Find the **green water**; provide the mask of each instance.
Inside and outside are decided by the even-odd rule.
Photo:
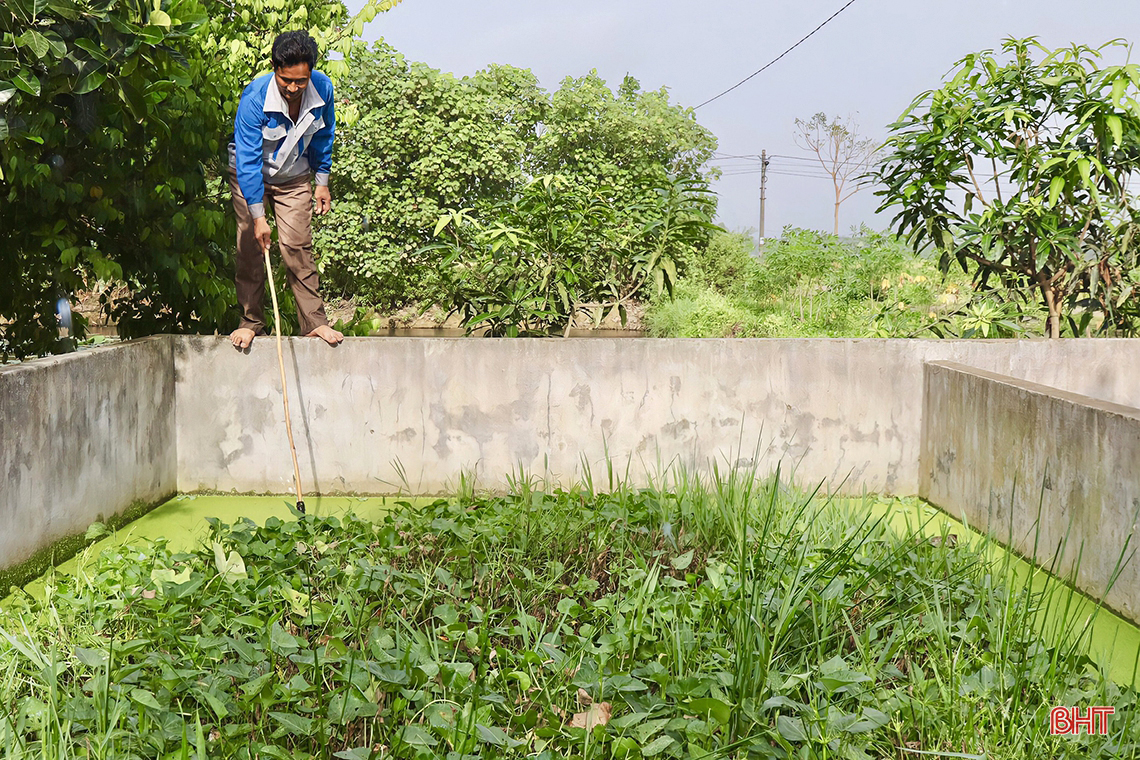
[[[172,551],[191,551],[201,545],[208,534],[207,517],[216,517],[224,523],[232,524],[246,517],[261,525],[270,517],[293,519],[290,507],[296,500],[281,496],[191,495],[177,496],[119,530],[95,543],[79,554],[58,566],[54,572],[74,573],[80,564],[98,557],[103,549],[126,544],[135,539],[151,540],[165,537]],[[430,503],[433,499],[398,497],[308,497],[305,501],[307,513],[317,515],[342,515],[351,512],[365,519],[377,519],[395,507],[397,502]],[[41,578],[26,585],[25,590],[34,595],[43,587]]]
[[[1091,627],[1089,654],[1118,684],[1138,683],[1137,663],[1140,659],[1140,629],[1109,611],[1097,608],[1093,601],[928,504],[916,499],[884,499],[871,502],[872,520],[883,518],[900,533],[920,530],[928,536],[956,535],[957,539],[978,546],[997,565],[1009,562],[1017,583],[1030,582],[1034,590],[1050,594],[1049,611],[1041,616],[1040,626],[1045,632],[1053,631],[1062,623],[1080,630],[1087,624]],[[268,517],[291,518],[290,501],[281,496],[184,495],[175,498],[102,540],[59,567],[56,572],[75,572],[80,565],[97,557],[102,549],[128,543],[132,540],[166,538],[174,551],[190,551],[200,545],[208,532],[207,516],[232,524],[245,517],[261,525]],[[379,497],[314,497],[306,500],[307,512],[319,515],[341,515],[351,512],[365,519],[377,519],[397,506],[397,502],[430,503],[433,498]],[[25,588],[34,595],[42,586],[42,581],[35,581]]]

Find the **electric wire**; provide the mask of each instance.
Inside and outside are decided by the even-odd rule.
[[[731,87],[694,107],[694,111],[716,100],[741,86],[773,65],[793,51],[857,1],[849,0],[843,6],[810,32],[789,48],[755,72]]]

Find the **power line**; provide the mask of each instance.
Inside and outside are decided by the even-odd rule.
[[[716,100],[741,86],[770,67],[793,51],[853,4],[857,0],[847,0],[849,1],[814,29],[789,48],[755,72],[731,87],[694,107],[694,111]]]

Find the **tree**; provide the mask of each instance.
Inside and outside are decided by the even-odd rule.
[[[859,181],[871,165],[877,152],[877,145],[873,139],[860,137],[858,126],[852,117],[842,122],[838,116],[829,120],[828,116],[821,112],[806,120],[796,119],[796,143],[803,149],[814,153],[822,167],[832,180],[834,191],[834,234],[839,235],[839,213],[841,204],[861,189]],[[854,180],[856,185],[847,191],[848,184]]]
[[[433,304],[462,310],[466,319],[486,312],[480,304],[513,302],[524,305],[499,318],[495,331],[545,332],[565,323],[583,303],[620,302],[641,291],[646,277],[652,287],[670,288],[677,265],[690,248],[706,244],[709,231],[697,228],[709,209],[703,171],[717,144],[689,109],[670,103],[666,90],[644,92],[630,76],[614,91],[595,73],[564,80],[557,92],[546,93],[529,70],[497,65],[462,79],[407,60],[381,42],[371,52],[354,54],[342,93],[362,117],[339,135],[332,180],[340,203],[319,225],[315,248],[330,282],[383,308]],[[467,266],[461,279],[442,261],[453,255]],[[532,284],[518,278],[546,267]],[[546,314],[530,320],[516,316],[527,310]],[[448,234],[436,223],[448,218]],[[514,251],[501,250],[511,238]],[[543,293],[532,298],[530,284]]]
[[[449,209],[472,208],[478,213],[513,194],[523,181],[523,166],[545,108],[546,98],[531,71],[498,65],[463,79],[408,60],[381,41],[371,51],[357,50],[339,94],[361,117],[339,131],[331,181],[336,202],[330,215],[316,219],[315,247],[329,284],[387,309],[438,297],[440,284],[434,260],[419,251],[431,242],[436,221]]]
[[[307,26],[334,51],[348,51],[352,34],[382,7],[373,1],[352,21],[342,4],[311,0],[171,0],[161,3],[102,0],[7,0],[0,8],[0,282],[0,321],[3,325],[0,354],[28,355],[60,350],[53,304],[58,299],[102,281],[126,286],[127,297],[102,303],[126,337],[160,331],[206,331],[216,329],[232,317],[232,225],[222,178],[225,170],[224,145],[241,87],[266,66],[273,33],[287,26]]]
[[[942,87],[919,95],[892,128],[886,156],[875,175],[882,184],[880,210],[898,209],[892,223],[917,250],[931,244],[941,252],[940,265],[945,272],[955,261],[965,270],[974,272],[977,287],[987,289],[995,278],[1010,298],[1038,297],[1047,310],[1046,335],[1059,338],[1063,325],[1075,336],[1098,326],[1101,332],[1131,330],[1136,318],[1136,289],[1140,282],[1135,242],[1140,218],[1127,189],[1127,178],[1140,168],[1140,65],[1101,67],[1103,49],[1077,45],[1052,51],[1031,39],[1005,39],[999,54],[987,50],[962,59]]]

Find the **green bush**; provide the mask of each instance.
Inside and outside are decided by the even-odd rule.
[[[744,281],[755,278],[758,274],[758,261],[754,258],[755,244],[750,235],[724,232],[712,236],[707,246],[694,249],[686,254],[683,259],[687,279],[723,293],[736,292]]]
[[[334,212],[319,224],[315,244],[329,290],[359,296],[370,305],[392,310],[415,302],[461,312],[469,327],[486,326],[495,334],[549,332],[563,327],[583,302],[619,304],[635,295],[647,282],[655,289],[670,289],[686,253],[704,248],[715,205],[701,170],[715,149],[715,138],[663,92],[641,92],[637,81],[628,77],[615,93],[595,73],[565,81],[555,93],[542,92],[530,71],[498,65],[463,80],[408,61],[382,42],[371,52],[355,55],[343,92],[360,119],[341,130],[334,159]]]
[[[1017,327],[1005,311],[974,305],[968,278],[956,272],[943,276],[934,261],[918,256],[894,238],[864,229],[855,240],[844,240],[828,233],[787,227],[780,238],[767,244],[758,260],[748,256],[749,242],[746,236],[725,234],[715,236],[704,253],[692,259],[675,301],[656,299],[646,312],[651,333],[662,336],[717,337],[728,335],[775,337],[896,337],[981,336],[996,337]]]
[[[532,182],[514,199],[495,208],[488,223],[457,213],[440,221],[446,242],[436,246],[447,252],[442,271],[448,283],[446,302],[460,314],[468,331],[486,328],[490,335],[537,335],[565,332],[576,316],[591,313],[600,318],[602,307],[618,312],[624,324],[626,302],[647,295],[671,292],[678,277],[678,255],[706,246],[716,202],[703,179],[665,181],[647,201],[630,206],[620,204],[617,191],[605,185],[590,190],[559,175],[548,175]]]
[[[714,288],[700,284],[691,279],[682,279],[672,298],[657,299],[650,308],[649,333],[655,337],[697,338],[702,337],[756,337],[764,334],[761,321],[756,314]]]
[[[391,308],[411,302],[437,299],[440,295],[439,261],[421,250],[430,243],[437,220],[449,209],[468,208],[480,211],[513,194],[523,181],[523,165],[546,103],[533,73],[508,66],[494,66],[469,78],[459,78],[408,60],[381,41],[370,51],[358,51],[339,93],[359,118],[338,130],[331,183],[335,201],[332,213],[317,221],[314,244],[330,290],[355,295],[374,305]]]

